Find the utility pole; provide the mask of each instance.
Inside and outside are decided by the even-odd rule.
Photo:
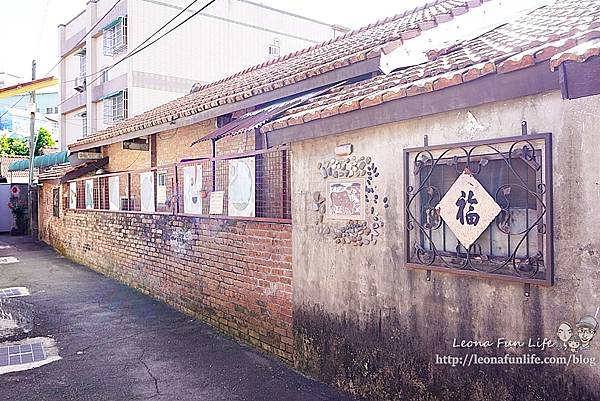
[[[34,90],[30,92],[30,126],[29,149],[29,168],[28,191],[28,207],[30,234],[34,235],[34,217],[33,208],[34,204],[33,197],[35,193],[36,195],[38,191],[34,191],[33,179],[35,150],[37,139],[35,130],[36,108],[36,92]],[[32,81],[36,80],[36,61],[32,60]]]

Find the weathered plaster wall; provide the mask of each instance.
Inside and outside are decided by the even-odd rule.
[[[598,399],[600,373],[596,366],[480,366],[468,368],[435,365],[435,355],[460,355],[465,353],[452,348],[453,338],[471,340],[493,340],[502,337],[514,340],[542,337],[554,338],[557,326],[564,320],[575,323],[582,315],[593,313],[600,304],[600,216],[597,206],[600,202],[600,174],[598,170],[600,149],[600,96],[564,102],[557,92],[470,109],[474,119],[464,110],[369,129],[338,136],[300,142],[292,146],[292,204],[296,366],[305,372],[372,400],[571,400]],[[554,169],[555,286],[550,288],[532,287],[531,296],[526,299],[522,285],[433,272],[429,283],[424,271],[409,271],[402,266],[404,221],[402,148],[422,146],[424,135],[428,135],[430,145],[520,135],[521,120],[528,120],[530,132],[553,132]],[[377,244],[361,247],[337,245],[317,234],[312,196],[313,191],[325,191],[324,181],[317,169],[318,162],[334,157],[334,146],[352,142],[357,156],[371,156],[380,168],[379,187],[389,198],[390,207],[381,214],[386,223]],[[591,350],[583,354],[600,361],[600,338],[594,338]],[[547,351],[531,350],[541,356],[563,354],[555,350]],[[503,356],[504,350],[494,349],[490,354]]]

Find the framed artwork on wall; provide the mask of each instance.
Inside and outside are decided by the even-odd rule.
[[[118,211],[120,208],[119,185],[119,176],[112,176],[108,178],[109,194],[109,210],[114,211]]]
[[[154,193],[154,172],[146,172],[140,174],[141,190],[141,212],[155,212]]]
[[[94,181],[91,179],[85,181],[85,208],[88,209],[94,209]]]
[[[76,182],[72,182],[70,183],[69,184],[69,208],[74,209],[78,208],[77,207],[77,184]]]
[[[326,181],[327,192],[326,205],[326,218],[336,220],[365,220],[365,186],[366,182],[364,178],[331,178]]]
[[[203,203],[200,194],[202,187],[202,165],[198,165],[194,166],[187,166],[183,168],[184,190],[184,213],[189,214],[202,214],[202,207]]]
[[[255,217],[255,159],[251,157],[229,161],[229,174],[228,197],[228,216]]]

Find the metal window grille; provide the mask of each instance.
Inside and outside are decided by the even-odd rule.
[[[481,141],[449,145],[429,146],[405,150],[405,208],[406,212],[405,251],[405,260],[407,267],[514,281],[530,284],[553,285],[553,277],[551,135],[546,133],[498,140]],[[455,181],[466,169],[475,177],[501,209],[500,213],[468,249],[463,246],[439,214],[438,204]]]
[[[94,210],[113,210],[128,211],[206,216],[210,215],[210,202],[211,192],[224,191],[222,216],[226,217],[288,222],[291,218],[290,176],[289,171],[291,163],[285,146],[272,149],[255,151],[243,154],[207,158],[150,169],[77,179],[77,209],[85,209],[85,180],[93,180],[93,200]],[[252,166],[246,170],[250,178],[243,182],[251,191],[246,211],[252,211],[245,214],[229,210],[230,189],[235,187],[232,170],[240,161]],[[195,191],[192,195],[201,206],[200,208],[191,208],[184,203],[192,199],[185,194],[185,167],[198,172],[201,165],[200,184],[195,187]],[[110,178],[118,177],[118,188],[114,178],[111,190]]]
[[[278,58],[280,55],[280,44],[279,40],[275,39],[273,43],[269,45],[268,54],[269,54],[269,58],[274,59]]]
[[[87,127],[87,113],[83,113],[81,114],[82,128],[82,136],[86,137],[88,132]]]
[[[104,99],[103,102],[103,122],[106,124],[112,124],[119,121],[123,120],[127,118],[128,111],[127,98],[127,90],[122,91],[115,95]]]
[[[103,31],[103,54],[106,56],[114,56],[124,52],[127,48],[127,18],[123,16],[117,23]]]
[[[80,69],[79,76],[83,78],[86,77],[87,72],[86,71],[86,52],[84,51],[79,54],[79,63]]]

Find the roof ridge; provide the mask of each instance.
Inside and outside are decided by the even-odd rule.
[[[380,19],[374,22],[356,29],[351,30],[342,35],[338,36],[302,49],[287,53],[279,57],[262,63],[256,64],[236,73],[213,82],[204,84],[197,89],[194,93],[204,90],[236,77],[288,59],[292,57],[311,52],[317,48],[329,45],[357,34],[384,24],[390,23],[399,19],[404,18],[417,12],[437,5],[443,2],[453,2],[453,0],[433,0],[429,2],[416,7],[412,10],[408,9],[401,13],[388,17]],[[458,0],[467,5],[467,0]]]

